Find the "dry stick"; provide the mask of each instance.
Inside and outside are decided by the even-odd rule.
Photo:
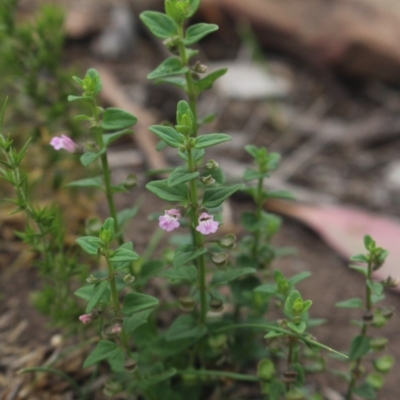
[[[127,111],[138,117],[138,121],[134,128],[135,133],[134,138],[139,148],[144,152],[150,168],[160,170],[165,169],[169,167],[162,154],[155,150],[156,141],[153,135],[148,131],[147,127],[155,123],[154,119],[150,112],[142,108],[140,105],[136,104],[128,97],[123,88],[111,70],[104,66],[96,65],[95,68],[99,72],[102,82],[102,87],[101,96],[103,100],[112,105]]]

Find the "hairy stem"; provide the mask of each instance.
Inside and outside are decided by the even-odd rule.
[[[358,372],[360,368],[362,360],[362,356],[356,360],[355,364],[351,370],[351,379],[348,386],[348,391],[347,389],[345,400],[352,400],[353,393],[358,377]],[[367,283],[372,277],[372,262],[369,260],[368,265],[366,281],[366,293],[365,304],[367,313],[371,313],[372,307],[372,300],[371,295],[372,297],[371,289]],[[360,333],[362,336],[366,336],[368,328],[368,324],[364,321]]]
[[[111,179],[107,156],[106,152],[100,155],[102,170],[106,196],[110,215],[114,221],[114,228],[117,235],[117,239],[120,245],[124,244],[124,239],[118,223],[116,209],[113,196],[112,189]],[[104,144],[102,134],[102,130],[100,126],[100,120],[98,111],[97,106],[95,100],[93,100],[92,105],[92,111],[96,124],[95,132],[96,134],[96,142],[100,149],[104,149]]]
[[[197,258],[198,281],[198,285],[200,296],[200,313],[199,320],[200,324],[204,324],[206,319],[207,309],[207,299],[206,276],[204,253]],[[190,211],[191,221],[191,225],[193,240],[196,249],[200,249],[204,248],[203,238],[201,234],[194,229],[198,219],[198,198],[197,193],[196,180],[190,180],[190,194],[191,206]],[[191,151],[189,148],[188,153],[188,167],[190,172],[195,172],[195,167]]]

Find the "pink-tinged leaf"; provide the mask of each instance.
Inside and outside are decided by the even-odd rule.
[[[387,216],[364,211],[354,208],[335,206],[309,206],[280,201],[267,202],[266,209],[293,217],[303,222],[312,228],[335,250],[347,260],[353,255],[366,252],[363,243],[363,236],[368,234],[376,241],[377,245],[389,251],[389,254],[384,265],[378,271],[374,272],[374,278],[379,280],[386,279],[389,275],[396,279],[400,279],[400,222],[395,218],[391,218]]]

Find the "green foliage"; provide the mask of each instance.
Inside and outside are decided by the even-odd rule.
[[[28,149],[28,140],[18,152],[11,139],[0,134],[1,165],[0,176],[14,187],[16,212],[23,211],[28,215],[27,226],[18,235],[37,254],[39,271],[45,280],[44,289],[35,299],[36,304],[57,322],[76,321],[81,309],[80,322],[94,326],[86,331],[93,338],[93,331],[101,337],[83,364],[84,368],[106,361],[111,371],[103,392],[110,396],[124,396],[147,399],[201,399],[207,397],[230,397],[230,389],[219,381],[223,378],[259,384],[262,395],[270,400],[322,399],[319,394],[310,392],[306,374],[325,370],[322,349],[351,361],[349,372],[339,372],[348,384],[347,400],[354,395],[373,400],[384,383],[385,376],[393,367],[394,359],[389,355],[374,356],[388,344],[385,337],[371,338],[368,330],[370,324],[377,328],[386,325],[393,311],[376,305],[384,299],[383,288],[394,285],[392,278],[382,282],[372,281],[372,272],[382,266],[387,254],[369,235],[364,238],[365,253],[352,257],[352,267],[365,278],[365,301],[357,297],[337,302],[337,307],[364,309],[359,333],[353,337],[347,357],[319,342],[310,332],[324,320],[310,319],[312,300],[304,300],[296,285],[311,275],[306,270],[288,278],[280,271],[271,269],[272,262],[290,250],[276,248],[271,242],[282,224],[281,218],[265,211],[264,206],[269,199],[294,199],[290,192],[267,190],[268,177],[278,168],[280,156],[262,147],[248,145],[245,149],[253,163],[242,176],[245,183],[226,184],[224,173],[216,161],[207,159],[209,148],[231,140],[231,136],[221,133],[199,133],[199,127],[213,120],[214,115],[198,116],[197,98],[227,71],[223,68],[206,74],[206,66],[192,61],[198,51],[189,47],[218,29],[218,25],[188,22],[200,5],[200,0],[165,0],[165,12],[147,11],[139,16],[151,33],[161,39],[172,55],[147,75],[149,79],[175,85],[184,90],[187,100],[178,101],[175,120],[169,125],[153,125],[149,129],[161,141],[158,150],[168,146],[175,150],[181,163],[170,170],[164,179],[147,183],[147,191],[172,204],[159,219],[159,227],[149,239],[142,256],[135,252],[134,243],[142,232],[136,229],[131,241],[126,241],[121,227],[137,214],[138,207],[132,206],[117,212],[113,194],[135,187],[137,178],[131,173],[122,183],[111,183],[107,154],[109,146],[124,135],[129,135],[137,120],[134,115],[115,107],[103,109],[97,105],[102,86],[101,77],[95,69],[89,69],[83,78],[73,77],[81,92],[68,95],[58,70],[61,53],[62,35],[54,32],[62,19],[56,11],[44,11],[31,28],[18,30],[13,17],[1,15],[3,30],[0,34],[6,46],[0,50],[4,56],[0,66],[16,64],[19,73],[30,70],[23,79],[18,75],[18,83],[39,108],[43,105],[43,90],[31,74],[49,71],[54,75],[64,97],[61,109],[64,113],[66,98],[80,111],[74,120],[87,126],[90,140],[73,145],[83,167],[90,167],[90,176],[70,183],[67,187],[99,189],[105,194],[109,215],[103,223],[92,217],[86,223],[85,235],[76,238],[76,245],[67,247],[61,214],[54,205],[39,206],[31,200],[29,178],[20,167]],[[234,234],[221,234],[222,204],[238,191],[250,196],[255,205],[254,210],[243,212],[238,219],[247,233],[238,240]],[[175,287],[158,297],[146,293],[152,278],[164,278],[161,284]],[[172,238],[167,250],[159,247],[165,229],[168,233],[178,227],[189,230],[187,234]],[[76,250],[91,262],[91,272],[77,261]],[[363,359],[371,357],[370,372],[362,377]],[[276,322],[267,320],[272,306],[281,314]],[[27,53],[13,57],[13,43],[17,43]],[[152,292],[158,294],[165,286],[155,285]],[[12,2],[8,0],[2,9],[12,10]],[[4,118],[4,106],[0,115],[0,125]],[[79,303],[71,296],[72,288]],[[149,218],[158,218],[159,211]]]

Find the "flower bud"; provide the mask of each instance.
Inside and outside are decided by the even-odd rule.
[[[270,359],[263,359],[258,363],[257,370],[257,375],[260,379],[269,381],[270,379],[271,381],[275,374],[275,367],[273,361]]]
[[[206,66],[202,64],[198,61],[192,66],[192,70],[195,72],[200,73],[205,73],[207,70],[207,66]]]
[[[217,334],[219,335],[214,335],[209,338],[208,341],[209,346],[214,350],[217,351],[223,350],[226,346],[227,342],[227,336],[224,334]]]
[[[231,249],[232,248],[235,246],[236,238],[236,236],[232,234],[229,234],[219,239],[218,243],[220,247],[225,248]]]
[[[380,311],[381,310],[376,310],[373,317],[372,324],[374,327],[379,328],[380,328],[386,325],[387,319],[384,317]]]
[[[222,311],[224,307],[223,308],[223,303],[220,299],[212,298],[209,303],[210,309],[213,312],[220,312]]]
[[[122,384],[121,383],[109,380],[105,383],[103,390],[103,393],[107,396],[113,396],[117,394],[123,390]]]
[[[91,284],[95,284],[99,282],[101,280],[97,278],[92,274],[86,279],[87,284],[88,283]]]
[[[214,178],[210,175],[202,177],[199,178],[202,183],[207,186],[211,186],[212,185],[216,182]]]
[[[132,372],[136,370],[137,366],[137,364],[136,360],[130,359],[129,359],[124,362],[124,367],[128,372]]]
[[[211,259],[214,264],[219,267],[222,267],[227,265],[228,255],[227,253],[212,253],[211,255]]]
[[[383,387],[384,383],[384,378],[380,373],[376,372],[373,372],[367,375],[366,381],[372,388],[376,390],[380,390]]]
[[[295,382],[295,381],[297,377],[297,372],[293,370],[287,370],[283,372],[283,381],[286,383],[291,383]]]
[[[382,285],[386,288],[396,288],[399,284],[399,280],[395,279],[390,276],[386,279],[387,280],[381,281]]]
[[[394,358],[391,356],[387,355],[379,358],[373,361],[373,364],[376,371],[386,374],[387,373],[391,370],[394,364]]]
[[[130,274],[128,274],[123,277],[123,280],[126,285],[127,284],[133,283],[135,279],[135,277]]]
[[[194,309],[195,305],[195,301],[192,297],[188,296],[187,297],[183,297],[179,298],[179,303],[181,310],[188,312],[192,311]]]
[[[381,311],[382,316],[387,320],[391,319],[393,316],[395,308],[391,306],[385,306],[387,307],[382,307],[380,311]]]
[[[209,160],[204,166],[205,169],[208,170],[214,170],[218,168],[219,166],[219,165],[216,161],[212,160]]]
[[[126,189],[130,189],[136,186],[137,184],[137,177],[135,173],[130,173],[128,175],[123,183],[123,185]]]
[[[374,317],[373,313],[369,312],[371,311],[366,311],[363,315],[362,320],[363,318],[363,322],[367,324],[371,323]]]
[[[387,345],[388,341],[388,339],[384,337],[379,337],[377,338],[372,338],[370,341],[370,347],[375,351],[381,351],[385,349]]]

